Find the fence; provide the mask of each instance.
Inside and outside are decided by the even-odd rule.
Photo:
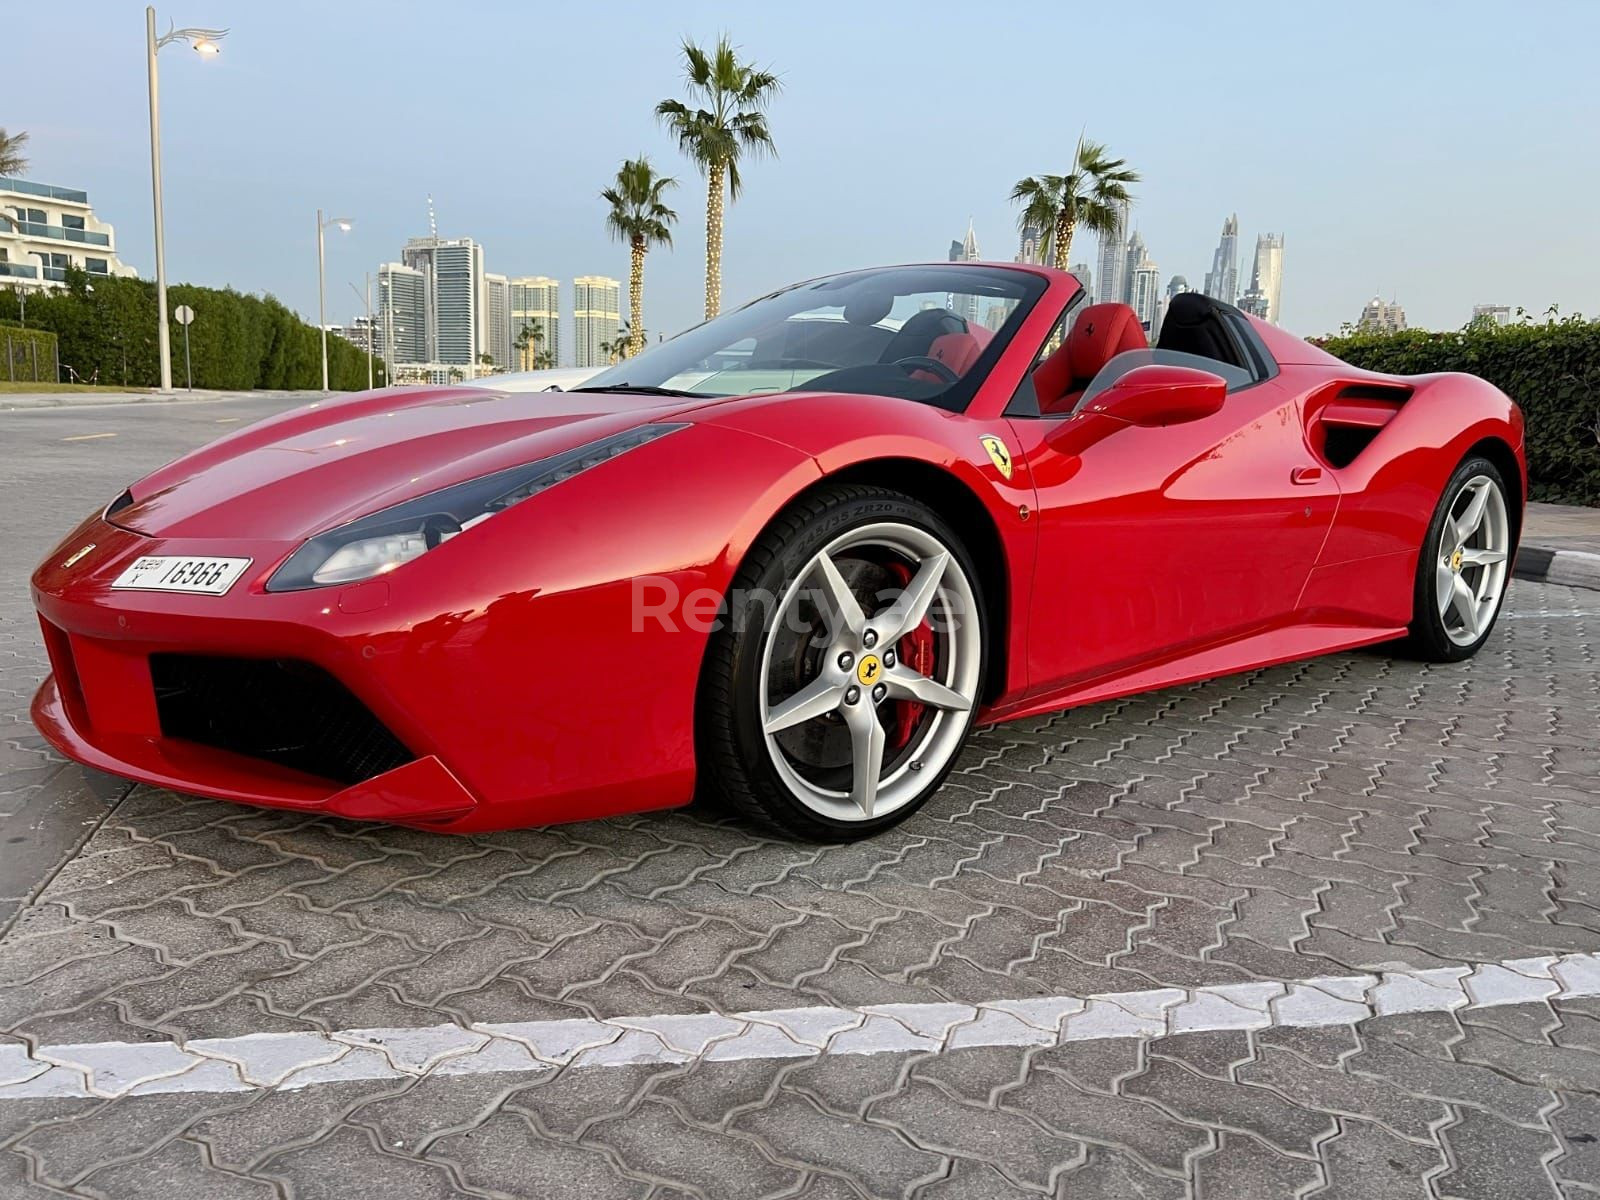
[[[60,372],[58,341],[53,332],[43,330],[0,327],[0,379],[9,382],[59,382]]]

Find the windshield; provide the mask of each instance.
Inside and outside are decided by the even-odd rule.
[[[978,266],[888,267],[826,278],[787,288],[687,331],[597,375],[579,389],[664,389],[700,396],[726,396],[799,390],[865,393],[898,396],[954,409],[963,408],[1007,341],[1047,284],[1031,272]]]

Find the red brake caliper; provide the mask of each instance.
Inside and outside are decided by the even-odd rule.
[[[934,668],[935,645],[932,626],[925,618],[921,623],[902,638],[897,645],[896,652],[901,662],[918,674],[930,675]],[[896,701],[892,725],[889,731],[892,746],[898,750],[908,744],[925,708],[923,704],[912,701]],[[910,569],[901,563],[891,563],[888,568],[901,588],[908,585],[911,579]]]

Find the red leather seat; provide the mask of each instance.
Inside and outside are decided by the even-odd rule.
[[[934,338],[929,347],[927,356],[939,362],[951,370],[958,378],[964,375],[978,359],[992,337],[992,332],[982,326],[972,326],[968,331],[943,334]],[[940,383],[948,382],[945,378],[929,370],[915,370],[910,373],[913,378]]]
[[[1128,304],[1105,303],[1088,306],[1079,314],[1062,345],[1034,369],[1032,378],[1041,414],[1069,414],[1089,383],[1112,358],[1127,351],[1149,349],[1149,343],[1135,312]]]

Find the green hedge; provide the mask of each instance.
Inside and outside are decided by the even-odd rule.
[[[57,350],[56,334],[47,330],[23,327],[19,321],[0,319],[0,382],[55,382],[57,378],[56,358]]]
[[[1354,334],[1332,338],[1320,343],[1328,352],[1353,365],[1385,373],[1416,374],[1446,371],[1471,373],[1490,381],[1519,403],[1525,415],[1530,491],[1535,499],[1589,505],[1600,503],[1600,322],[1571,317],[1560,320],[1504,326],[1481,323],[1450,334],[1408,330],[1393,334]]]
[[[317,389],[321,382],[320,333],[271,296],[260,297],[227,290],[175,284],[168,288],[169,313],[187,303],[196,315],[189,331],[194,386],[218,389]],[[95,277],[71,269],[67,287],[28,295],[26,307],[27,327],[52,331],[58,340],[63,376],[69,365],[84,380],[98,374],[99,384],[149,388],[159,385],[156,288],[151,280]],[[367,387],[367,355],[343,338],[329,335],[329,384],[340,391]],[[171,323],[173,383],[181,388],[184,382],[183,328]],[[0,291],[0,320],[20,316],[18,295]],[[374,383],[384,384],[382,361],[374,362]]]

